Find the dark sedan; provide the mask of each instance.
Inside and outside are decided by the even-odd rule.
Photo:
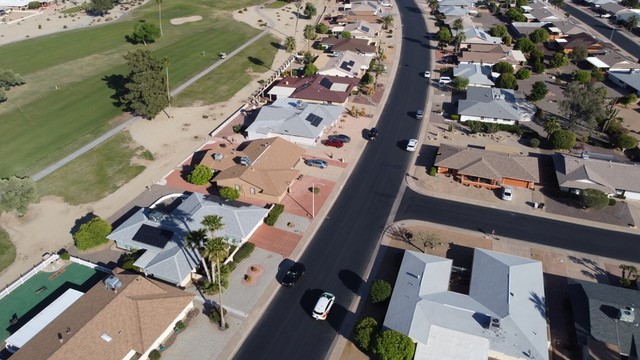
[[[344,146],[344,142],[336,140],[325,140],[324,143],[325,146],[333,147],[337,148],[341,148]]]
[[[329,141],[330,140],[334,140],[339,141],[346,143],[349,143],[351,139],[349,136],[343,134],[340,134],[336,135],[332,135],[328,136]]]
[[[303,275],[305,271],[305,267],[303,264],[295,262],[289,269],[285,275],[282,280],[282,285],[286,287],[290,287],[294,285]]]

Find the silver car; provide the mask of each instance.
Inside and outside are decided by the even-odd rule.
[[[304,161],[305,164],[312,167],[317,167],[323,169],[327,168],[328,165],[326,161],[318,159],[308,159]]]
[[[501,195],[502,200],[509,201],[511,201],[513,196],[513,190],[512,188],[508,186],[504,186],[502,189],[502,197]]]

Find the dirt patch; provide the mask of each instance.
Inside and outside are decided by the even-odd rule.
[[[192,16],[188,17],[176,18],[170,20],[170,23],[173,25],[179,25],[191,22],[194,22],[202,20],[202,16]]]

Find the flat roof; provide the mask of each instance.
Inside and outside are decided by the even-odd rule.
[[[607,68],[610,66],[601,60],[595,57],[587,57],[587,59],[586,60],[591,64],[599,68]]]
[[[11,347],[16,348],[21,348],[54,320],[63,312],[79,299],[84,293],[73,289],[69,289],[55,300],[43,310],[34,317],[22,327],[8,338],[6,340],[7,348]]]

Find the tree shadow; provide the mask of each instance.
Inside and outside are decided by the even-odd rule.
[[[345,269],[340,270],[338,275],[343,284],[344,285],[355,294],[358,294],[364,282],[361,277],[352,271]]]
[[[92,212],[90,212],[75,221],[74,224],[70,230],[70,234],[73,235],[79,231],[81,225],[87,223],[93,219],[99,217]]]
[[[247,59],[252,63],[255,65],[264,67],[270,70],[272,69],[269,66],[265,65],[264,61],[260,59],[255,57],[249,56]]]
[[[270,44],[274,47],[279,50],[284,50],[286,49],[284,45],[280,43],[276,42],[271,42]]]
[[[124,107],[125,103],[123,98],[129,91],[125,86],[131,81],[129,77],[121,74],[113,74],[102,77],[102,79],[106,84],[108,88],[114,90],[114,94],[110,98],[114,100],[112,104],[117,107]],[[131,109],[125,108],[124,111],[128,111]]]
[[[530,292],[530,296],[529,299],[534,305],[537,311],[539,312],[543,319],[547,318],[546,304],[545,299],[544,297],[540,297],[537,293],[533,292]]]

